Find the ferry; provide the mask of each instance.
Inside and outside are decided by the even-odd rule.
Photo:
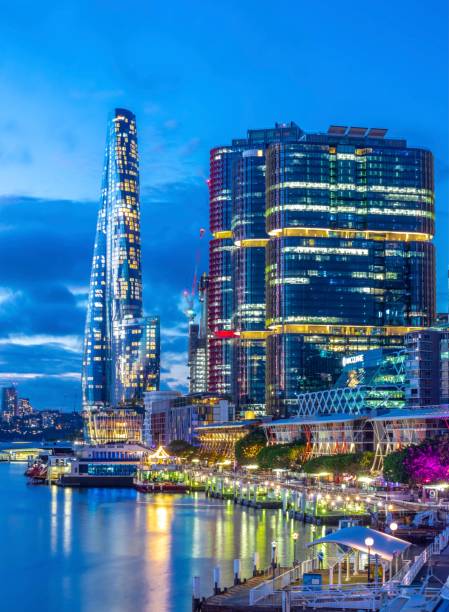
[[[54,447],[46,449],[34,458],[31,456],[28,462],[28,467],[23,474],[28,478],[30,483],[34,484],[51,483],[56,481],[60,476],[69,471],[71,462],[74,457],[74,450],[70,447]]]
[[[97,445],[87,445],[77,451],[74,459],[70,465],[70,471],[59,478],[57,485],[64,486],[85,488],[90,487],[133,487],[133,480],[143,456],[147,449],[143,445],[136,443],[108,443]]]

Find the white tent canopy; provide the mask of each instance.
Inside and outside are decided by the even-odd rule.
[[[324,537],[318,539],[308,544],[309,547],[325,543],[332,543],[346,546],[364,553],[368,553],[368,548],[365,544],[365,539],[370,536],[373,540],[373,544],[370,548],[370,553],[388,561],[392,560],[394,556],[403,553],[411,544],[406,541],[385,533],[377,531],[367,527],[356,526],[341,529]]]

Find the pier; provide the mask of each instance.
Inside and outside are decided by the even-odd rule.
[[[284,612],[304,610],[363,610],[378,611],[423,610],[433,611],[443,601],[449,600],[449,587],[445,586],[449,572],[449,528],[445,528],[432,543],[417,555],[412,554],[410,559],[402,559],[398,568],[395,563],[380,561],[375,564],[375,576],[367,575],[360,555],[354,554],[355,550],[328,557],[322,563],[317,556],[304,561],[289,569],[277,568],[275,563],[268,569],[245,580],[238,579],[233,586],[223,589],[217,583],[214,595],[202,599],[198,598],[199,578],[195,578],[192,602],[192,612]]]

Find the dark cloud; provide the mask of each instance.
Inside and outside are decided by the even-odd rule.
[[[48,375],[49,378],[18,378],[21,393],[31,397],[39,407],[64,404],[68,408],[72,407],[62,398],[68,395],[79,397],[79,381],[59,379],[55,376],[80,372],[82,354],[76,349],[67,350],[65,338],[81,338],[84,330],[86,289],[88,285],[98,206],[97,202],[85,202],[17,197],[2,197],[0,201],[0,375],[11,373]],[[197,182],[190,184],[175,184],[162,188],[142,188],[141,206],[142,216],[142,249],[145,311],[161,315],[162,329],[162,364],[164,377],[172,385],[183,372],[187,342],[187,328],[181,305],[183,289],[191,287],[195,265],[199,261],[199,272],[207,266],[207,238],[199,239],[200,219],[207,220],[207,190],[205,184]],[[47,344],[32,344],[37,336],[48,337]],[[21,336],[18,346],[13,342],[16,336]],[[60,339],[60,343],[52,343],[53,338]]]

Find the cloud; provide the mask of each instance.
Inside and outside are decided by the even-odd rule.
[[[0,339],[0,345],[31,346],[53,345],[60,346],[66,350],[71,352],[80,353],[82,348],[82,340],[81,336],[54,336],[41,334],[39,335],[27,336],[23,334],[17,334],[15,335],[9,335],[6,337]]]
[[[186,392],[188,388],[188,379],[189,371],[187,365],[187,352],[166,352],[164,356],[164,364],[161,373],[161,381],[163,381],[167,387]]]
[[[98,206],[97,202],[8,196],[0,198],[0,341],[0,377],[10,375],[20,381],[20,393],[29,397],[38,407],[63,406],[72,409],[75,401],[80,405],[80,384],[73,374],[81,372],[81,354],[86,305]],[[145,313],[160,314],[162,330],[162,386],[187,390],[187,363],[188,325],[183,310],[182,296],[184,289],[191,287],[196,263],[199,259],[199,273],[207,267],[207,238],[199,239],[199,230],[206,222],[208,211],[207,188],[204,181],[194,181],[142,188],[141,196],[142,259]]]
[[[54,379],[72,381],[80,381],[81,376],[79,372],[65,372],[61,374],[54,374],[54,375],[37,372],[29,372],[25,373],[21,372],[1,372],[1,379],[6,380],[15,381],[26,380],[49,379]]]

